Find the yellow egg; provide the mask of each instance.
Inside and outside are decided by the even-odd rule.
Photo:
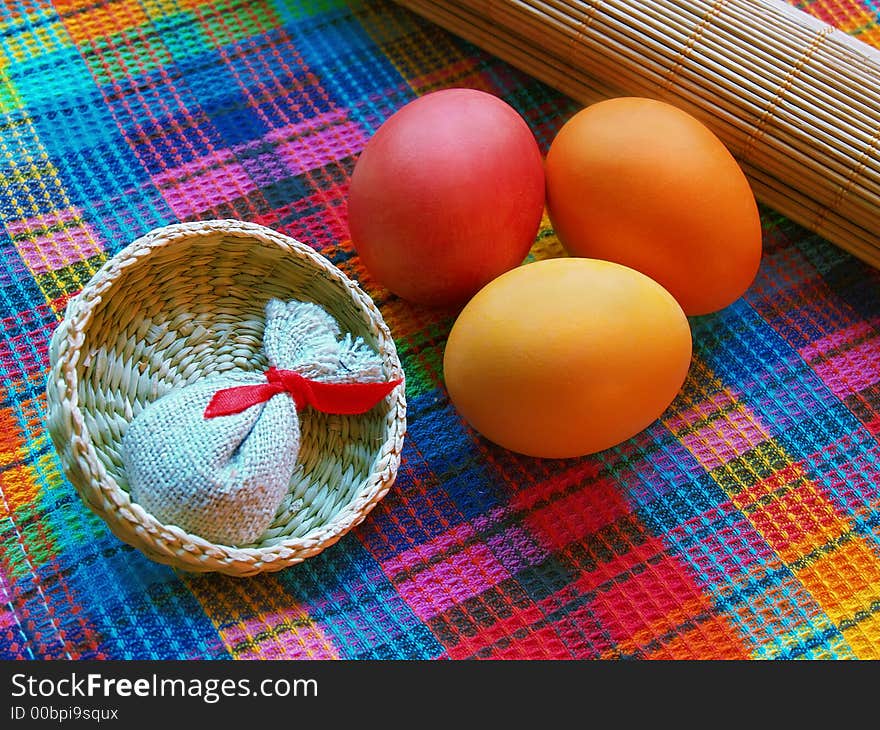
[[[452,402],[462,417],[487,439],[513,451],[537,457],[574,457],[597,452],[627,440],[651,424],[669,406],[684,382],[690,364],[692,345],[690,326],[683,311],[673,296],[652,279],[628,267],[603,260],[583,258],[558,258],[527,264],[503,274],[481,289],[461,311],[448,337],[444,355],[444,379]]]

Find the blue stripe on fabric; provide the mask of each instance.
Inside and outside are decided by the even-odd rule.
[[[659,419],[635,438],[596,454],[594,458],[602,463],[604,469],[625,486],[624,493],[630,503],[636,506],[644,506],[668,491],[686,488],[695,480],[699,480],[705,471],[696,458]]]
[[[280,572],[279,581],[291,595],[301,600],[303,596],[311,597],[306,606],[308,614],[331,638],[343,658],[354,659],[392,659],[405,660],[432,659],[442,654],[444,650],[429,629],[418,618],[397,592],[380,567],[353,534],[348,534],[333,546],[304,562]]]
[[[454,407],[440,390],[432,390],[421,394],[413,399],[412,415],[409,419],[408,434],[421,453],[427,456],[427,467],[435,479],[443,485],[443,489],[457,509],[456,521],[459,515],[465,520],[469,520],[499,505],[505,496],[504,479],[493,470],[484,457],[485,449],[495,447],[468,428]]]
[[[115,659],[152,659],[223,658],[228,656],[218,632],[191,591],[170,567],[158,564],[106,532],[102,536],[98,530],[92,540],[84,546],[64,546],[56,561],[74,605],[84,614],[93,630],[100,636],[100,650]]]
[[[321,80],[322,86],[330,95],[335,105],[349,110],[350,117],[361,123],[368,134],[372,134],[390,113],[415,97],[407,81],[395,67],[389,58],[381,52],[355,17],[345,12],[330,12],[302,19],[292,19],[281,10],[286,27],[305,63]]]
[[[4,312],[13,313],[32,310],[45,303],[45,298],[20,256],[12,241],[5,237],[0,240],[0,305]]]
[[[107,107],[84,62],[75,49],[64,49],[21,63],[9,71],[23,99],[40,145],[59,174],[72,203],[84,205],[91,199],[105,199],[108,195],[138,186],[147,176],[146,171],[131,151],[127,142],[118,130],[115,119]],[[79,193],[83,180],[88,180],[93,190],[85,196]],[[68,201],[55,200],[55,205],[67,206]],[[13,192],[13,196],[20,200],[21,193]]]
[[[657,536],[663,536],[676,527],[699,517],[706,512],[726,501],[727,496],[714,479],[708,474],[704,474],[690,483],[678,488],[665,490],[656,498],[637,508],[637,512],[643,524]]]
[[[817,450],[828,439],[838,439],[857,430],[862,425],[833,394],[793,348],[758,315],[743,299],[712,317],[696,318],[693,325],[695,349],[719,378],[725,383],[734,384],[739,393],[739,398],[760,421],[770,428],[771,434],[792,459],[800,460]],[[800,391],[804,400],[792,399],[791,390]],[[805,401],[816,407],[805,408]],[[768,372],[768,364],[773,364],[774,368]]]
[[[293,97],[290,103],[294,104],[301,117],[310,118],[329,111],[332,107],[325,90],[308,70],[284,53],[275,54],[279,40],[274,39],[277,31],[263,37],[257,36],[245,44],[227,47],[222,55],[216,50],[177,62],[171,71],[176,78],[175,86],[184,88],[198,100],[199,106],[209,114],[232,107],[242,99],[260,102],[267,94],[274,98],[284,97],[283,90]]]
[[[768,363],[773,363],[793,352],[791,346],[776,332],[766,327],[766,323],[742,297],[729,306],[712,315],[691,318],[694,351],[725,384],[737,384],[740,388],[751,384],[743,381],[764,371]]]

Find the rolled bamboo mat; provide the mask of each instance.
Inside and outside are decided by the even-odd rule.
[[[880,266],[880,52],[780,0],[595,0],[588,2],[557,0],[453,0],[449,1],[397,0],[402,5],[501,58],[585,105],[614,96],[645,96],[669,102],[693,114],[714,131],[736,157],[750,181],[757,199],[872,265]]]

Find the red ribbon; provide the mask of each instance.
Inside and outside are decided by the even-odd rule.
[[[260,384],[236,386],[219,390],[214,395],[205,410],[204,417],[208,418],[239,413],[254,405],[265,402],[275,395],[286,392],[293,396],[298,411],[310,406],[322,412],[345,415],[361,414],[369,410],[390,393],[402,380],[374,383],[330,383],[311,380],[294,371],[270,367],[265,373],[268,382]]]

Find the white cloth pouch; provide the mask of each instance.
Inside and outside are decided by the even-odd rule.
[[[174,390],[150,403],[131,421],[122,440],[122,456],[132,499],[159,520],[218,544],[238,546],[254,543],[269,527],[290,485],[300,446],[299,412],[308,406],[335,413],[363,413],[383,399],[401,381],[385,382],[381,359],[361,338],[342,337],[337,322],[321,307],[311,302],[271,300],[267,304],[263,349],[270,367],[266,372],[229,371]]]

